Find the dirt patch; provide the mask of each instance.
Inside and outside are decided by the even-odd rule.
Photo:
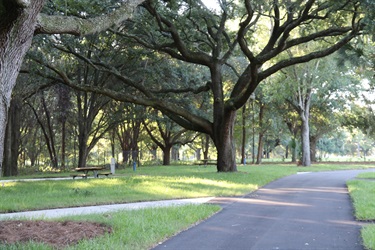
[[[0,221],[0,244],[12,244],[18,242],[27,242],[29,241],[42,242],[54,247],[60,249],[69,245],[72,245],[84,239],[89,239],[111,232],[111,228],[102,224],[89,222],[80,222],[66,221],[62,222],[42,221]]]

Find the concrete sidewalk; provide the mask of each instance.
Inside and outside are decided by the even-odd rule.
[[[191,204],[199,204],[206,203],[215,198],[213,197],[207,197],[205,198],[181,199],[156,201],[119,204],[108,205],[90,206],[56,209],[42,210],[22,212],[12,213],[0,214],[0,220],[15,219],[40,219],[55,218],[74,215],[79,215],[94,214],[115,212],[121,210],[130,210],[147,208],[154,207],[179,206]]]

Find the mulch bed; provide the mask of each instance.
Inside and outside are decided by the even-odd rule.
[[[15,221],[0,221],[0,244],[13,244],[17,242],[26,242],[31,241],[44,243],[59,249],[71,245],[75,244],[84,239],[90,239],[107,233],[111,233],[111,228],[107,226],[98,223],[65,221],[61,222],[43,221],[22,221],[19,220]]]

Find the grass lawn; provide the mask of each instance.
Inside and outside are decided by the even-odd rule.
[[[181,166],[170,166],[166,167],[141,167],[135,173],[131,170],[123,170],[118,172],[118,177],[112,178],[71,179],[56,181],[42,181],[28,182],[24,181],[4,183],[4,186],[0,186],[0,196],[2,201],[0,205],[0,212],[10,212],[50,208],[120,203],[168,199],[215,196],[237,196],[247,194],[272,181],[287,175],[296,173],[296,166],[253,166],[239,167],[239,171],[235,173],[217,173],[215,167]]]
[[[64,221],[68,220],[79,221],[88,221],[100,223],[110,226],[112,229],[112,233],[89,240],[83,240],[77,244],[65,249],[78,249],[82,250],[91,249],[112,249],[116,250],[125,249],[149,249],[156,244],[163,241],[167,238],[172,236],[177,232],[187,229],[192,225],[207,218],[220,210],[220,206],[208,205],[188,205],[186,206],[176,207],[158,208],[124,211],[108,214],[77,216],[66,217],[59,220]],[[44,250],[49,250],[53,248],[45,244],[33,242],[8,245],[0,245],[0,249],[15,250],[27,249]]]
[[[110,178],[90,179],[71,179],[56,181],[29,181],[7,182],[0,186],[0,212],[22,211],[49,208],[132,202],[168,199],[213,196],[240,196],[253,191],[276,179],[299,172],[308,172],[351,169],[362,169],[372,167],[375,165],[347,164],[319,164],[306,168],[288,164],[267,164],[258,166],[238,166],[238,173],[217,173],[215,166],[163,166],[139,167],[135,173],[131,168],[116,170],[116,175]],[[114,229],[113,233],[87,241],[84,241],[68,249],[146,249],[168,237],[211,215],[219,210],[219,207],[210,205],[188,205],[190,206],[139,210],[118,212],[110,215],[92,215],[76,217],[69,217],[70,220],[93,221],[109,225]],[[0,245],[0,249],[51,249],[36,243],[26,243],[29,245]],[[375,238],[373,232],[363,229],[363,237]],[[69,176],[69,173],[60,173],[56,176]],[[46,177],[45,175],[27,177]]]
[[[365,221],[371,221],[375,222],[375,172],[369,173],[363,173],[357,176],[360,178],[364,178],[364,180],[352,180],[347,183],[350,194],[353,201],[354,206],[355,210],[355,215],[357,219]],[[364,227],[361,231],[362,238],[366,249],[375,250],[375,224],[371,224]]]

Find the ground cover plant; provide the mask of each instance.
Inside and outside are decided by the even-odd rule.
[[[375,250],[375,199],[374,195],[375,191],[375,172],[370,172],[368,173],[361,173],[356,177],[361,179],[348,181],[347,183],[349,192],[352,199],[355,210],[355,215],[358,220],[371,222],[371,224],[364,226],[361,233],[365,248],[368,249]]]

